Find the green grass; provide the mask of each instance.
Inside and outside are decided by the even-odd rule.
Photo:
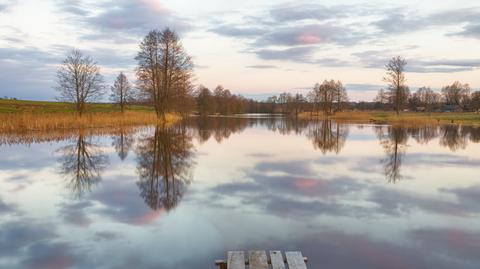
[[[49,101],[38,101],[20,100],[16,100],[0,99],[0,113],[23,113],[27,112],[30,113],[56,113],[60,112],[65,113],[74,113],[75,109],[74,104],[70,103]],[[120,111],[120,107],[117,105],[106,103],[96,103],[94,104],[89,104],[87,107],[87,112],[116,112]],[[126,107],[128,111],[153,111],[153,107],[138,105],[130,105]]]

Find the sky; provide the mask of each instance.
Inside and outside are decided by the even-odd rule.
[[[83,0],[0,0],[0,96],[37,100],[54,100],[58,95],[55,89],[56,70],[67,53],[74,47],[97,60],[108,86],[119,72],[125,72],[131,82],[135,82],[136,55],[142,38],[151,30],[169,27],[178,33],[187,52],[192,56],[195,66],[195,84],[202,84],[212,89],[220,84],[234,93],[258,99],[286,91],[305,94],[318,82],[328,79],[342,80],[352,101],[371,101],[379,89],[386,86],[383,80],[385,63],[393,56],[399,55],[407,59],[407,83],[411,89],[427,86],[437,90],[456,81],[469,84],[474,89],[480,88],[480,3],[476,0],[386,0],[378,1],[344,0],[302,1],[247,0],[239,1],[213,0],[194,1],[190,0],[128,0],[105,1]]]

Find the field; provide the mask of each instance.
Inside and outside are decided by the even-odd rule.
[[[0,114],[7,113],[51,113],[60,112],[71,113],[75,113],[75,109],[73,104],[61,102],[41,101],[14,100],[0,99]],[[90,104],[86,107],[88,112],[120,112],[120,107],[116,105],[112,104],[104,103],[100,103],[96,104]],[[151,107],[139,105],[131,105],[127,107],[127,111],[154,111]]]

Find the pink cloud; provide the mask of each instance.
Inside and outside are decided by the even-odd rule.
[[[317,34],[313,33],[305,32],[304,33],[300,33],[296,38],[296,41],[301,44],[315,44],[325,42],[325,41],[322,37]]]

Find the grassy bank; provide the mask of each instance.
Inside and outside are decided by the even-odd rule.
[[[321,114],[302,113],[299,117],[304,118],[320,118],[325,119],[325,118],[348,122],[363,123],[394,124],[467,124],[480,125],[480,114],[476,113],[433,113],[411,112],[404,112],[399,115],[393,112],[371,111],[347,111],[345,112],[339,112],[327,117]]]
[[[75,111],[72,104],[57,102],[24,101],[8,100],[0,100],[0,132],[12,132],[42,130],[75,129],[86,128],[111,128],[140,125],[154,124],[158,124],[159,122],[152,108],[145,106],[129,106],[127,110],[122,114],[117,106],[110,104],[93,104],[89,105],[87,113],[80,117]],[[167,123],[177,121],[180,117],[173,114],[167,115]]]
[[[44,101],[15,100],[0,99],[0,114],[9,113],[55,113],[59,112],[68,113],[75,113],[75,106],[71,103],[60,102]],[[88,104],[87,109],[88,112],[101,112],[105,113],[110,112],[119,112],[121,108],[117,105],[105,103],[97,103],[95,104]],[[153,111],[152,107],[139,105],[129,105],[127,108],[128,111],[135,111],[144,112]]]

